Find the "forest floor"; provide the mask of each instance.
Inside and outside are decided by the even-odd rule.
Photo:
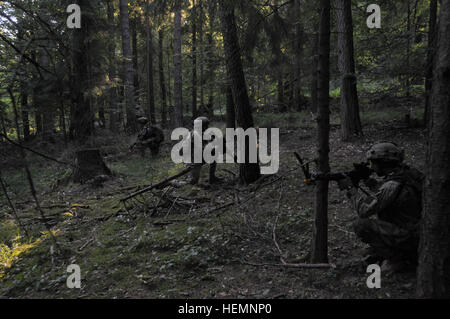
[[[175,166],[170,159],[170,146],[166,145],[159,157],[142,159],[138,154],[126,153],[127,140],[119,143],[113,138],[101,142],[107,165],[117,174],[101,186],[68,184],[59,186],[55,181],[67,173],[65,167],[38,159],[30,161],[42,204],[56,237],[59,249],[55,249],[49,235],[40,235],[44,231],[29,195],[25,177],[19,169],[8,168],[4,173],[12,198],[23,221],[34,235],[34,239],[14,238],[17,230],[2,196],[0,203],[0,239],[3,244],[0,264],[0,297],[7,298],[377,298],[411,298],[415,296],[415,272],[382,276],[382,289],[368,289],[366,267],[362,259],[365,246],[354,235],[350,226],[356,217],[347,200],[334,183],[330,183],[329,200],[329,261],[337,267],[325,269],[288,268],[280,265],[280,249],[284,260],[293,263],[308,262],[312,231],[314,188],[303,183],[302,172],[291,152],[295,151],[311,160],[315,153],[315,123],[307,112],[281,115],[255,115],[260,127],[280,127],[280,169],[278,174],[266,177],[259,183],[247,187],[234,185],[233,180],[238,171],[237,164],[219,164],[217,173],[225,182],[211,187],[207,185],[207,168],[202,170],[202,185],[167,188],[154,194],[148,193],[126,210],[119,200],[141,186],[152,184],[181,170],[182,166]],[[387,140],[396,142],[406,150],[406,162],[420,169],[424,168],[425,152],[424,128],[403,127],[403,109],[363,112],[364,137],[352,143],[342,143],[339,138],[338,120],[333,117],[330,144],[330,163],[333,171],[352,169],[352,163],[365,161],[365,151],[376,141]],[[67,289],[67,266],[76,263],[81,269],[82,289]],[[157,211],[148,208],[159,202],[163,192],[165,206]],[[65,151],[59,158],[70,158],[70,151]],[[234,203],[225,209],[213,210],[227,203]]]

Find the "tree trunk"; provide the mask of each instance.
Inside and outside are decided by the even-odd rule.
[[[41,108],[39,104],[39,90],[36,85],[35,87],[34,85],[32,92],[32,107],[34,120],[36,131],[36,135],[38,135],[42,134],[42,117]],[[37,83],[39,81],[38,76],[35,72],[33,75],[33,81]],[[36,52],[32,51],[31,55],[33,60],[36,60]]]
[[[82,184],[90,180],[91,180],[97,176],[102,175],[110,176],[111,172],[105,164],[102,158],[98,149],[85,149],[76,152],[76,167],[73,179],[75,183],[80,183]]]
[[[203,40],[203,26],[204,22],[203,1],[199,0],[199,25],[198,23],[199,31],[199,43],[200,47],[199,54],[200,76],[200,109],[201,109],[203,113],[207,114],[209,113],[209,109],[205,107],[205,103],[204,86],[205,82],[204,73],[204,67]]]
[[[108,97],[109,105],[108,109],[109,115],[109,128],[111,132],[118,133],[119,129],[119,111],[117,90],[116,83],[116,56],[115,49],[116,51],[115,40],[115,32],[114,9],[114,0],[109,0],[107,3],[108,26],[109,44],[108,52],[109,54],[109,61],[108,70],[110,83],[110,87],[108,90]]]
[[[98,116],[100,128],[104,128],[105,126],[105,120],[106,122],[105,113],[105,109],[104,104],[105,102],[103,98],[101,98],[99,103],[97,100],[98,110]]]
[[[295,19],[294,21],[295,25],[294,54],[295,59],[294,64],[294,72],[293,81],[291,86],[293,91],[292,93],[294,109],[300,112],[302,103],[301,94],[301,61],[303,53],[303,25],[301,19],[301,11],[300,0],[294,0],[293,6]]]
[[[229,3],[225,1],[219,1],[219,11],[222,28],[222,32],[224,41],[225,57],[228,76],[231,81],[233,100],[235,104],[238,127],[242,128],[246,130],[254,125],[248,94],[247,87],[242,65],[240,48],[237,35],[237,31],[234,12],[234,7]],[[259,163],[249,163],[249,154],[248,141],[246,141],[247,147],[245,153],[246,162],[240,165],[240,178],[242,183],[249,184],[254,182],[260,178],[260,168]]]
[[[88,65],[90,50],[89,40],[92,30],[92,20],[91,15],[93,11],[89,0],[78,0],[77,3],[80,6],[82,14],[82,27],[79,29],[74,29],[73,44],[73,66],[74,70],[73,95],[73,112],[71,115],[73,130],[73,137],[77,142],[84,143],[92,135],[92,114],[90,100],[86,93],[89,91],[89,70]]]
[[[284,77],[282,64],[280,63],[277,67],[277,93],[278,91],[277,98],[280,112],[286,112],[287,110],[284,99],[284,88],[283,77]],[[278,56],[277,60],[279,61],[280,58]]]
[[[406,87],[406,96],[410,98],[410,63],[411,57],[410,59],[411,43],[411,15],[410,0],[407,0],[407,26],[406,57]]]
[[[193,118],[197,118],[197,61],[197,17],[196,13],[197,9],[196,5],[195,0],[193,0],[192,17],[193,17],[192,26],[192,52],[193,56],[192,77],[192,114]]]
[[[159,75],[161,94],[161,99],[162,103],[161,107],[162,121],[162,126],[164,129],[167,125],[167,99],[166,86],[164,74],[163,48],[164,30],[161,28],[159,31],[159,39],[158,37],[159,43]]]
[[[421,227],[421,236],[419,250],[418,284],[418,296],[429,298],[450,298],[450,292],[450,166],[450,39],[450,1],[443,1],[441,5],[438,47],[436,58],[436,67],[434,71],[432,95],[431,100],[429,136],[427,155],[427,172],[424,186],[423,203],[424,201]]]
[[[182,21],[181,12],[181,7],[180,0],[176,0],[175,8],[174,21],[174,37],[173,41],[174,51],[174,101],[175,105],[174,110],[174,114],[175,126],[179,127],[183,127],[183,107],[182,84],[182,40],[181,19]]]
[[[432,88],[434,58],[436,50],[437,21],[437,9],[438,5],[437,0],[430,0],[430,15],[429,20],[428,43],[427,60],[426,64],[425,85],[425,100],[424,123],[427,128],[429,124],[430,114],[430,103]]]
[[[66,117],[64,101],[64,88],[61,84],[58,88],[58,98],[60,114],[60,126],[63,133],[64,146],[65,145],[67,145],[67,134],[66,121]]]
[[[122,42],[123,64],[123,72],[125,100],[126,113],[127,117],[126,122],[127,128],[129,133],[135,133],[137,129],[136,113],[135,106],[134,77],[130,39],[129,19],[128,4],[128,0],[120,0],[120,14],[121,24]]]
[[[132,49],[133,71],[133,81],[135,97],[135,101],[138,105],[140,99],[139,94],[140,86],[139,82],[138,67],[139,54],[138,53],[138,46],[137,41],[138,43],[137,34],[137,23],[138,23],[136,18],[134,18],[130,20],[131,37]]]
[[[214,116],[214,84],[215,80],[214,71],[215,66],[214,65],[214,61],[212,57],[214,50],[214,46],[215,46],[213,38],[211,32],[207,35],[209,51],[208,54],[208,75],[207,77],[209,93],[208,104],[208,116],[211,118],[215,117]]]
[[[213,0],[208,3],[209,28],[207,36],[208,44],[208,63],[207,61],[208,69],[208,74],[206,78],[208,82],[209,95],[208,106],[209,112],[208,114],[210,118],[214,118],[214,99],[215,77],[215,72],[216,66],[214,57],[215,49],[215,42],[213,37],[215,20],[216,16],[216,4]]]
[[[151,123],[156,124],[155,102],[154,83],[154,79],[153,75],[154,71],[153,64],[153,51],[154,53],[153,46],[152,25],[150,19],[149,4],[147,1],[146,8],[146,36],[147,58],[147,94],[148,110],[150,117]]]
[[[53,135],[55,126],[54,125],[54,120],[53,113],[54,104],[50,101],[45,101],[45,99],[41,97],[38,98],[39,103],[38,104],[42,111],[42,122],[43,134],[42,136],[43,140],[49,141],[53,140]],[[49,64],[49,57],[47,52],[43,48],[40,54],[40,62],[43,67],[48,68]],[[43,75],[43,78],[41,78],[41,84],[47,84],[49,80],[47,76]]]
[[[329,172],[329,137],[330,125],[329,90],[330,68],[330,0],[320,0],[321,7],[319,37],[318,100],[318,111],[317,115],[318,129],[318,167],[319,171],[324,173]],[[313,234],[311,256],[311,262],[316,263],[328,263],[328,257],[328,181],[319,181],[316,186],[315,193],[315,219],[313,229]]]
[[[22,119],[23,131],[24,141],[28,141],[30,137],[30,126],[29,119],[28,94],[23,84],[22,83],[21,88],[21,109]]]
[[[339,68],[341,75],[341,107],[340,111],[341,119],[341,137],[343,141],[348,141],[354,136],[358,136],[362,134],[362,130],[359,112],[359,105],[357,91],[357,83],[355,71],[354,49],[353,42],[353,27],[351,5],[351,0],[336,0],[338,28]]]
[[[172,87],[172,82],[171,75],[173,71],[173,67],[171,72],[171,66],[170,64],[171,60],[174,61],[172,60],[174,59],[170,59],[170,49],[168,49],[167,56],[168,86],[167,84],[168,92],[168,111],[170,123],[171,128],[172,127],[176,127],[175,113],[173,100]],[[172,52],[173,54],[173,49]]]
[[[226,118],[227,128],[234,128],[236,127],[235,108],[233,97],[232,89],[230,84],[228,84],[226,88]]]
[[[320,34],[316,33],[313,36],[312,57],[311,72],[311,110],[313,113],[317,113],[318,107],[318,73],[319,51],[319,35]],[[318,26],[314,29],[318,30]]]

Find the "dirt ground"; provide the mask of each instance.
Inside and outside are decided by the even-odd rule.
[[[145,185],[152,184],[182,169],[170,162],[170,147],[166,146],[160,156],[155,159],[141,159],[138,154],[119,154],[107,157],[107,164],[117,175],[100,186],[68,184],[64,186],[48,183],[40,194],[42,205],[56,234],[57,250],[49,236],[38,244],[19,255],[0,281],[0,296],[4,298],[287,298],[411,298],[415,296],[415,272],[382,276],[381,289],[368,289],[366,283],[368,275],[362,257],[365,246],[354,235],[350,226],[356,217],[347,200],[334,183],[330,183],[329,200],[329,262],[336,267],[321,269],[291,268],[280,265],[280,251],[284,260],[293,263],[307,262],[312,234],[314,188],[303,183],[302,173],[292,152],[296,151],[305,158],[312,159],[316,151],[314,123],[305,115],[300,126],[287,124],[281,128],[280,167],[278,174],[266,177],[259,183],[246,187],[233,185],[234,175],[238,172],[236,164],[220,164],[217,173],[224,180],[220,185],[207,186],[207,168],[202,169],[202,186],[170,187],[144,196],[124,207],[119,199]],[[388,140],[396,142],[405,149],[407,163],[420,169],[424,167],[425,143],[423,128],[407,128],[397,119],[380,122],[375,119],[364,126],[364,137],[352,143],[340,143],[338,127],[332,124],[330,143],[330,163],[333,171],[352,169],[352,163],[364,161],[365,151],[376,141]],[[38,221],[31,201],[25,196],[18,205],[26,223],[33,226],[35,238],[44,230]],[[71,264],[77,264],[81,267],[82,289],[67,289],[67,266]],[[163,206],[157,210],[151,209],[162,202]]]

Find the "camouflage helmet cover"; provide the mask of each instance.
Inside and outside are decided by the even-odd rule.
[[[382,142],[374,145],[370,148],[366,155],[368,160],[384,160],[402,162],[404,158],[404,151],[395,144],[390,142]]]
[[[143,124],[147,124],[148,122],[148,118],[144,117],[140,117],[137,119],[138,123]]]

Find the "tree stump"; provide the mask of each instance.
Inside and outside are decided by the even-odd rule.
[[[113,174],[106,165],[101,157],[99,149],[84,149],[76,152],[76,168],[73,177],[74,182],[82,184],[100,175],[105,175],[109,176]]]

